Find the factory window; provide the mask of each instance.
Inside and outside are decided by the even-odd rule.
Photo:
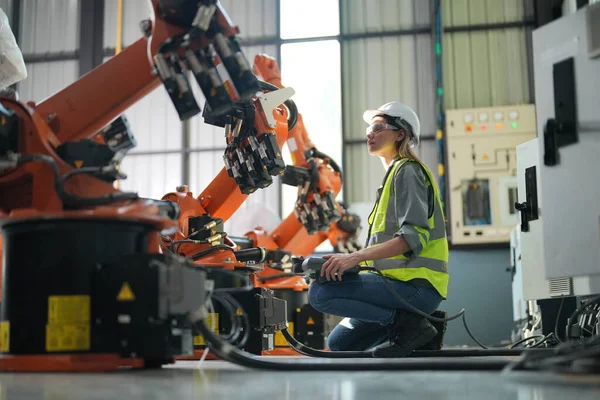
[[[281,50],[281,66],[282,78],[284,85],[294,88],[295,92],[293,98],[299,110],[303,117],[303,121],[310,138],[318,150],[327,154],[340,165],[342,164],[341,101],[340,43],[336,40],[283,44]],[[283,187],[283,216],[288,215],[293,209],[297,194],[296,188]],[[285,163],[292,163],[288,152],[284,152],[287,158]]]
[[[281,27],[281,39],[290,39],[333,36],[338,35],[340,30],[339,23],[339,0],[306,0],[302,1],[294,0],[281,0],[281,9],[280,13]]]

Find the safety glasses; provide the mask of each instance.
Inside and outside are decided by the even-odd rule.
[[[388,124],[380,122],[371,125],[366,128],[366,135],[368,135],[372,133],[376,134],[382,131],[387,130],[399,130],[399,128],[395,126]]]

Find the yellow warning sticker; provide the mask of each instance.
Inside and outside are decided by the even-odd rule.
[[[209,328],[213,328],[213,322],[214,320],[214,329],[213,331],[218,334],[219,332],[219,314],[217,313],[209,313],[206,319],[206,324]],[[196,335],[198,336],[194,336],[194,346],[205,346],[206,344],[203,335]]]
[[[237,308],[235,314],[235,316],[243,316],[243,311],[239,308]]]
[[[289,344],[283,335],[281,331],[277,331],[276,333],[275,331],[275,346],[278,347],[289,347]],[[288,322],[288,331],[293,337],[294,331],[294,323],[292,322]]]
[[[309,317],[307,321],[307,325],[314,325],[315,323],[314,319],[311,317]]]
[[[46,351],[50,352],[55,351],[65,351],[86,350],[90,350],[90,326],[88,322],[87,324],[72,324],[54,325],[50,324],[46,325]]]
[[[10,322],[8,321],[3,321],[1,322],[0,323],[0,352],[9,352],[10,348]]]
[[[83,165],[83,160],[76,160],[74,163],[76,167],[77,168],[81,168]]]
[[[117,301],[131,301],[135,300],[135,296],[130,286],[127,282],[124,282],[117,296]]]
[[[72,295],[67,295],[65,296],[49,296],[48,301],[48,324],[68,324],[89,323],[90,319],[90,296]]]

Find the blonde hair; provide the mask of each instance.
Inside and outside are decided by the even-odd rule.
[[[398,155],[402,158],[407,158],[414,161],[418,162],[423,168],[429,171],[429,169],[415,153],[413,148],[411,148],[409,142],[410,142],[410,138],[408,133],[405,129],[401,128],[404,133],[405,131],[405,137],[401,141],[396,143],[396,150],[398,151]],[[435,179],[431,179],[431,184],[439,191],[438,184]],[[427,180],[429,178],[426,176]]]
[[[388,123],[396,127],[401,131],[405,133],[405,137],[401,141],[396,143],[396,149],[400,157],[404,158],[408,158],[415,161],[424,166],[423,162],[419,158],[414,151],[410,146],[410,134],[407,129],[398,125],[393,117],[383,114],[379,115]]]
[[[423,164],[423,163],[415,153],[412,147],[411,149],[409,142],[410,142],[409,133],[404,129],[401,130],[405,133],[405,137],[401,141],[396,143],[396,149],[400,157],[404,158],[408,158]]]

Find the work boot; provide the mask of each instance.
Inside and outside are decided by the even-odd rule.
[[[438,332],[436,336],[430,341],[424,345],[418,348],[417,350],[425,350],[434,351],[441,350],[443,345],[443,340],[447,325],[447,321],[442,322],[434,321],[430,321],[430,322]],[[436,310],[431,316],[436,318],[445,319],[447,316],[447,312],[439,310]]]
[[[435,327],[425,318],[418,314],[401,310],[396,310],[396,314],[394,320],[389,329],[389,336],[390,344],[377,347],[374,351],[375,357],[405,357],[417,349],[431,341],[438,333]]]

